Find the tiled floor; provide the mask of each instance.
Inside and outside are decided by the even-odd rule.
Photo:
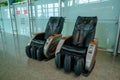
[[[7,35],[7,37],[5,39],[6,43],[5,45],[5,49],[3,48],[1,48],[0,55],[0,80],[120,80],[120,56],[115,57],[111,56],[111,53],[106,52],[102,51],[98,51],[98,53],[95,67],[94,68],[90,75],[88,77],[84,77],[83,75],[76,77],[73,72],[69,73],[65,73],[63,69],[59,70],[55,67],[54,59],[52,59],[48,61],[38,61],[31,59],[27,58],[26,53],[25,55],[24,48],[25,46],[29,40],[29,38],[23,37],[22,36],[19,40],[20,45],[16,40],[16,43],[14,43],[13,37],[11,37]],[[1,42],[0,40],[0,44],[3,44],[2,40]],[[3,45],[0,45],[0,47],[3,47]]]

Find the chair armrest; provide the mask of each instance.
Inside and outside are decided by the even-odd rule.
[[[97,46],[98,44],[98,39],[97,38],[93,38],[95,39],[91,40],[90,44],[93,44]]]
[[[62,40],[66,40],[65,41],[71,38],[73,36],[65,36],[67,37],[63,37]]]
[[[44,54],[48,59],[50,55],[54,55],[55,51],[56,48],[58,43],[62,37],[62,35],[60,34],[57,34],[50,36],[45,43],[44,50]]]
[[[59,37],[63,35],[60,34],[55,34],[49,37],[49,38],[53,39]]]
[[[86,70],[90,71],[92,68],[94,64],[96,59],[97,51],[98,39],[93,39],[90,43],[88,47],[87,53],[86,56],[86,65],[85,66]]]
[[[64,44],[67,45],[71,45],[72,40],[72,36],[69,36],[61,38],[64,40]]]
[[[73,36],[66,36],[68,37],[63,37],[59,42],[55,52],[55,55],[60,52],[61,48],[65,42],[66,44],[68,40],[69,41],[72,37]]]

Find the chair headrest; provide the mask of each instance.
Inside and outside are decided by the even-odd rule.
[[[50,36],[56,34],[60,34],[62,31],[64,22],[64,18],[62,17],[50,17],[46,27],[45,34],[45,39],[46,39]]]
[[[94,17],[84,17],[78,16],[78,17],[75,24],[73,33],[72,37],[73,35],[73,44],[75,45],[82,46],[86,46],[86,48],[89,44],[90,41],[92,41],[90,40],[94,38],[95,34],[97,21],[97,17],[96,16]]]

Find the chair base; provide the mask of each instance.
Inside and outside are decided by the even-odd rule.
[[[44,56],[43,49],[42,47],[38,47],[29,45],[27,46],[26,47],[26,55],[30,58],[40,61],[44,60],[48,60],[55,57],[53,56],[55,55],[50,55],[49,58],[47,58]]]
[[[75,55],[71,55],[66,53],[58,53],[56,54],[55,55],[55,63],[57,68],[59,69],[64,68],[64,71],[68,73],[72,71],[74,72],[76,76],[80,76],[78,75],[83,74],[84,76],[88,76],[92,71],[95,65],[95,62],[93,65],[92,69],[89,71],[88,72],[85,68],[85,57],[83,57],[79,55],[80,56]]]

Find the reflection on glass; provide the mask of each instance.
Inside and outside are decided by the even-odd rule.
[[[37,12],[40,13],[41,13],[41,12],[40,8]]]
[[[53,8],[53,4],[48,4],[48,8]]]
[[[88,0],[79,0],[78,4],[79,2],[79,4],[88,3]]]
[[[97,2],[101,0],[99,0],[89,0],[89,2]]]
[[[61,7],[65,7],[65,5],[63,1],[61,4]]]
[[[73,4],[73,0],[69,1],[68,2],[68,6],[72,6]]]
[[[37,13],[38,17],[47,18],[51,16],[58,16],[58,13],[59,7],[58,3],[51,3],[47,4],[37,5]],[[34,11],[33,14],[35,13]],[[71,6],[71,3],[70,4]]]
[[[41,5],[37,5],[37,9],[41,9]]]
[[[39,13],[38,16],[39,18],[41,15],[41,13]]]
[[[34,17],[35,15],[35,6],[32,6],[32,13]]]
[[[24,14],[24,9],[25,8],[21,7],[21,13]]]
[[[8,9],[8,20],[10,18],[10,14]]]
[[[40,17],[42,12],[41,9],[41,5],[37,5],[37,9],[38,17]],[[33,16],[35,16],[35,9],[33,9]]]
[[[47,6],[48,5],[44,4],[43,3],[42,8],[47,8]]]
[[[33,13],[33,16],[35,16],[35,13]]]
[[[55,16],[58,16],[58,12],[55,12]]]
[[[8,11],[8,9],[4,9],[4,11]]]
[[[110,0],[101,0],[101,2],[108,1]]]
[[[17,7],[17,10],[20,10],[20,7]]]
[[[7,16],[9,20],[10,16],[9,9],[4,9],[5,12],[3,13],[7,13]]]
[[[54,5],[55,7],[59,7],[58,3],[54,3]]]
[[[48,9],[48,13],[49,12],[53,13],[53,9]]]
[[[44,7],[43,9],[43,13],[46,13],[46,9]]]
[[[35,6],[32,6],[32,9],[35,9]]]
[[[53,14],[53,13],[49,13],[49,17],[54,15]]]
[[[109,1],[107,0],[75,0],[75,4],[81,4],[92,3],[96,3],[97,2],[98,3],[106,1]],[[68,0],[69,5],[70,7],[70,2]]]
[[[55,8],[55,12],[58,12],[58,8]]]
[[[18,34],[23,35],[24,35],[28,36],[29,34],[29,27],[25,27],[27,28],[20,28],[20,33]]]

